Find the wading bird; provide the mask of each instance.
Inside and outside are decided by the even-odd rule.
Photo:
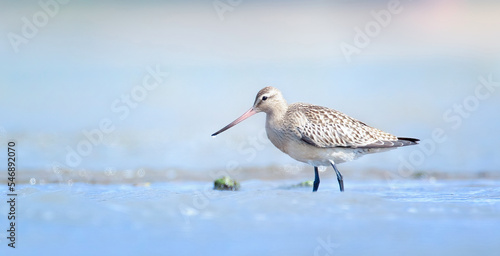
[[[280,91],[273,87],[266,87],[258,92],[253,106],[240,117],[212,135],[216,136],[253,115],[260,112],[266,112],[266,130],[269,140],[280,150],[296,160],[314,166],[315,178],[313,185],[313,192],[317,191],[320,181],[318,170],[318,166],[332,166],[336,173],[340,191],[344,191],[343,177],[335,165],[345,162],[354,160],[366,154],[387,151],[399,147],[418,144],[419,139],[398,137],[369,126],[338,111],[324,107],[302,103],[287,104]]]

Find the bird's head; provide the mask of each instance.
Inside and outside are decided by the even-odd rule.
[[[215,136],[234,126],[239,123],[253,115],[260,112],[264,112],[269,115],[274,113],[276,111],[286,109],[287,104],[280,91],[273,87],[265,87],[259,91],[255,99],[253,107],[251,108],[240,117],[212,135]]]
[[[259,91],[255,99],[254,105],[252,107],[256,113],[263,112],[269,114],[284,104],[286,105],[286,102],[283,97],[281,92],[277,89],[269,86],[264,88]]]

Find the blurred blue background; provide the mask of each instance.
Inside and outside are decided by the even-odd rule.
[[[302,165],[277,150],[263,137],[265,114],[255,116],[214,139],[209,136],[250,108],[257,92],[266,85],[280,88],[289,103],[301,101],[337,109],[370,125],[399,136],[414,137],[430,142],[428,150],[423,145],[365,157],[345,166],[352,169],[377,168],[396,172],[404,158],[413,161],[416,169],[426,171],[463,172],[499,171],[500,163],[498,156],[500,95],[499,49],[500,4],[492,1],[400,1],[397,14],[392,12],[387,27],[373,25],[377,21],[373,14],[388,9],[388,1],[239,1],[166,1],[45,1],[44,7],[37,1],[1,1],[0,16],[0,133],[2,145],[13,138],[18,144],[19,166],[29,170],[49,170],[56,164],[75,170],[102,171],[109,169],[147,168],[156,170],[179,169],[196,172],[225,168],[228,162],[235,161],[243,167],[262,167],[276,165]],[[146,90],[140,101],[128,105],[121,98],[138,91],[149,74],[147,69],[157,69],[168,74],[155,89]],[[369,24],[373,26],[366,45],[347,59],[341,45],[355,45],[358,31],[364,31]],[[96,131],[105,119],[114,131],[95,136],[97,143],[89,144],[85,132]],[[79,148],[87,153],[78,161],[71,161],[70,152]],[[481,86],[480,77],[498,83],[488,88]],[[431,138],[437,128],[446,138],[439,142]],[[478,100],[477,90],[485,96]]]
[[[17,249],[8,248],[7,230],[11,207],[6,196],[0,206],[0,223],[0,255],[142,255],[145,251],[152,255],[310,255],[499,255],[500,193],[499,174],[500,46],[500,3],[496,1],[433,0],[313,1],[278,1],[224,0],[194,1],[0,0],[0,165],[6,166],[7,141],[16,141]],[[293,185],[313,177],[312,168],[290,158],[271,145],[264,134],[265,114],[258,114],[215,138],[209,136],[251,108],[256,93],[265,86],[279,87],[289,103],[301,101],[334,108],[375,127],[399,136],[420,138],[421,145],[368,156],[339,166],[345,178],[346,192],[341,194],[333,171],[322,174],[319,192]],[[240,170],[229,173],[243,184],[239,192],[214,191],[211,181],[233,169]],[[7,195],[7,172],[0,172],[0,194]]]

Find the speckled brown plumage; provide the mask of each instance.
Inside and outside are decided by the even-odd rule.
[[[398,137],[369,126],[364,123],[335,110],[324,107],[301,103],[297,103],[289,106],[286,116],[293,124],[296,128],[298,136],[304,141],[317,147],[326,148],[338,147],[361,148],[374,148],[397,147],[410,145],[412,141],[404,140],[399,140]]]

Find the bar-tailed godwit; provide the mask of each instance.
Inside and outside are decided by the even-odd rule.
[[[343,178],[335,165],[345,162],[354,160],[365,154],[387,151],[399,147],[418,144],[419,139],[398,137],[369,126],[364,123],[338,111],[324,107],[302,103],[287,104],[280,91],[273,87],[266,87],[258,92],[253,107],[246,112],[240,117],[212,135],[216,136],[253,115],[260,112],[266,112],[266,130],[269,140],[279,149],[294,159],[314,166],[315,177],[313,191],[317,191],[320,181],[318,170],[318,166],[332,166],[336,173],[339,185],[340,191],[344,191]]]

